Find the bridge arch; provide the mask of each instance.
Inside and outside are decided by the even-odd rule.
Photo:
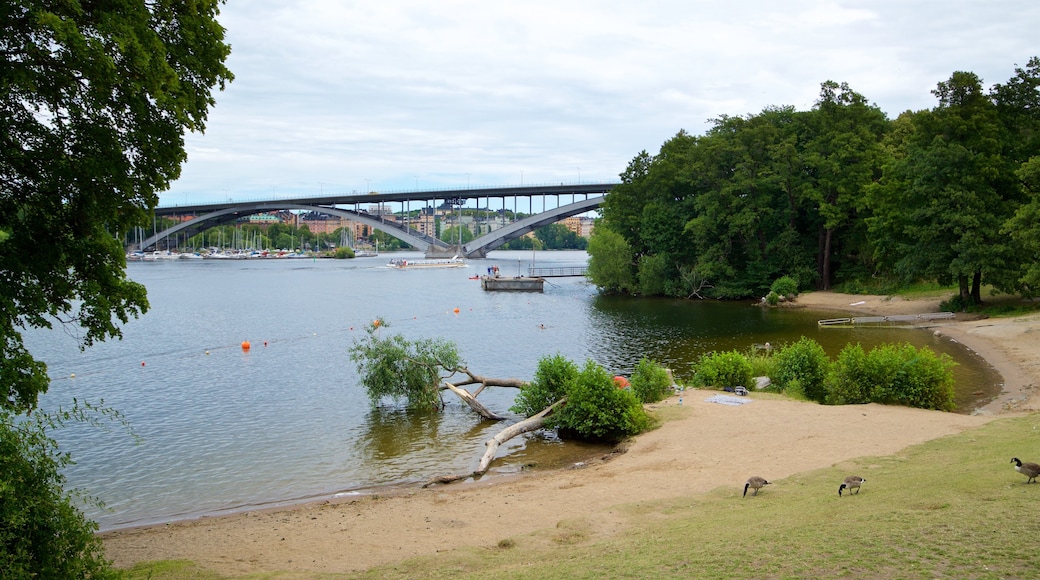
[[[138,247],[143,250],[155,247],[157,243],[172,236],[182,234],[189,237],[209,228],[232,222],[246,216],[266,212],[292,210],[300,210],[338,216],[363,224],[392,236],[424,252],[430,257],[457,254],[472,258],[484,257],[491,251],[540,227],[599,207],[614,184],[587,184],[569,185],[556,185],[380,194],[331,196],[333,197],[258,201],[190,206],[156,208],[155,215],[181,215],[194,212],[197,216],[146,238]],[[451,245],[397,222],[387,221],[376,215],[361,211],[337,208],[336,204],[380,203],[400,203],[410,201],[449,199],[456,203],[466,199],[480,198],[554,196],[558,199],[562,195],[596,195],[589,198],[542,212],[512,223],[471,241],[463,246]]]

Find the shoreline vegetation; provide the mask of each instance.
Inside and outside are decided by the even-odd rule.
[[[705,526],[691,506],[702,504],[706,510],[740,500],[740,488],[750,475],[760,475],[775,483],[753,501],[798,500],[807,483],[836,466],[857,468],[868,481],[856,502],[886,496],[885,480],[899,480],[912,463],[902,457],[919,449],[943,451],[942,438],[968,431],[975,433],[995,420],[1015,417],[1031,422],[1028,415],[1040,408],[1040,341],[1030,334],[1040,332],[1040,312],[1009,318],[964,317],[930,324],[928,328],[971,349],[992,365],[1005,380],[1001,394],[971,415],[876,405],[823,406],[766,393],[752,393],[749,404],[730,406],[707,402],[713,391],[687,391],[650,407],[663,420],[660,428],[637,437],[615,453],[567,469],[502,476],[426,489],[397,488],[370,495],[344,496],[307,503],[101,533],[106,552],[117,568],[134,570],[132,577],[179,578],[205,573],[219,578],[283,573],[294,578],[330,574],[350,574],[385,566],[372,574],[451,576],[504,574],[522,560],[533,570],[546,570],[568,550],[583,553],[598,544],[616,548],[627,533],[642,543],[655,534],[646,518],[665,525]],[[794,305],[814,310],[885,315],[937,312],[940,298],[913,298],[813,292],[800,295]],[[988,462],[1003,489],[1021,492],[1020,477],[1006,464],[1012,455],[971,459]],[[1015,448],[1024,460],[1037,461],[1040,437],[1029,432],[1034,439]],[[828,569],[826,560],[803,572],[856,573],[856,567]],[[745,533],[730,532],[743,554],[748,548]],[[766,574],[791,575],[798,569],[781,566]],[[530,551],[530,557],[507,556],[515,546]],[[944,497],[934,500],[956,511],[958,502]],[[691,562],[698,559],[696,543],[685,549]],[[952,493],[929,485],[921,494]],[[622,568],[610,567],[603,574],[632,574]],[[687,543],[686,538],[661,538],[663,543]],[[708,567],[723,576],[742,572]],[[829,498],[839,480],[819,493]],[[1020,425],[990,428],[1001,434]],[[680,569],[658,575],[685,575]],[[503,568],[491,568],[501,555]],[[420,557],[422,565],[405,562]],[[613,553],[601,566],[619,557]],[[964,485],[979,485],[977,477]],[[943,569],[955,575],[960,568]],[[719,561],[735,560],[722,554]]]

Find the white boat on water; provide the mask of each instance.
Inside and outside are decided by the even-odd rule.
[[[451,258],[439,259],[409,259],[395,258],[390,260],[386,267],[393,269],[418,269],[441,268],[448,268],[467,267],[466,260],[456,255]]]

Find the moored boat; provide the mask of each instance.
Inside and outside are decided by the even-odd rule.
[[[466,260],[456,255],[451,258],[439,259],[409,259],[395,258],[390,260],[386,267],[393,269],[417,269],[440,268],[446,268],[467,267]]]

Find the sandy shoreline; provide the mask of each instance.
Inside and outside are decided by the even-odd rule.
[[[907,446],[978,426],[1003,413],[1038,410],[1040,402],[1040,333],[1040,314],[1011,319],[961,320],[933,325],[934,330],[969,347],[993,365],[1005,379],[1003,393],[973,416],[876,405],[828,407],[756,393],[747,405],[727,406],[704,401],[714,393],[688,390],[681,407],[676,397],[660,404],[677,417],[631,443],[628,452],[606,462],[593,462],[581,468],[425,489],[403,490],[392,496],[347,497],[329,501],[106,533],[102,535],[108,555],[119,568],[150,560],[186,559],[226,575],[286,570],[303,574],[346,572],[464,546],[493,546],[500,540],[554,527],[561,521],[581,518],[593,535],[617,533],[625,523],[619,505],[707,492],[721,486],[732,486],[736,496],[744,479],[755,473],[780,482],[792,474],[829,466],[861,456],[894,454]],[[938,301],[915,301],[814,292],[798,298],[799,305],[815,309],[880,314],[902,314],[937,311]]]

